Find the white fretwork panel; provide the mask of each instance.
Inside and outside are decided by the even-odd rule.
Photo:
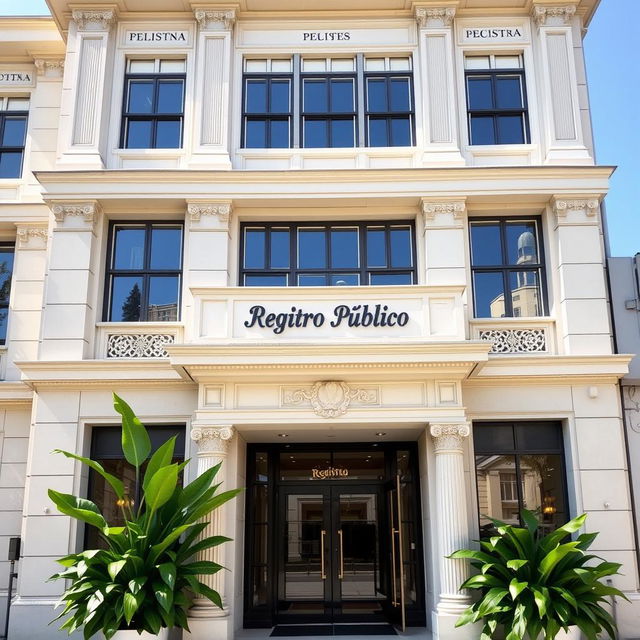
[[[164,358],[168,357],[165,347],[175,342],[175,336],[170,334],[113,334],[108,336],[107,340],[106,353],[106,358]]]
[[[543,328],[519,328],[517,329],[483,329],[479,331],[479,339],[485,341],[491,341],[493,343],[490,353],[498,353],[502,354],[515,353],[548,353],[547,336],[547,331]]]

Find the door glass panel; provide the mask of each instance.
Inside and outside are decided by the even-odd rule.
[[[370,451],[352,451],[335,452],[333,455],[333,466],[337,468],[348,470],[348,476],[345,477],[351,480],[384,480],[384,453],[379,451],[372,450]]]
[[[325,452],[291,452],[280,454],[280,480],[314,480],[314,476],[313,469],[325,469],[331,466],[331,457],[329,453]]]

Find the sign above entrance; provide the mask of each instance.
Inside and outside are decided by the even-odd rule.
[[[315,467],[311,469],[311,479],[319,479],[323,480],[328,479],[336,479],[345,478],[349,476],[349,470],[345,468],[329,466],[329,467],[323,469]]]
[[[162,46],[163,48],[168,46],[181,47],[189,46],[189,38],[190,32],[187,30],[127,30],[125,33],[125,45],[131,46],[152,47]]]

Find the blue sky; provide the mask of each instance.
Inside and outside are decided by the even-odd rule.
[[[598,163],[619,166],[611,181],[611,189],[606,202],[611,255],[633,255],[640,250],[640,111],[640,88],[635,47],[640,36],[640,0],[602,0],[584,41],[597,157]],[[40,15],[49,13],[44,0],[0,0],[0,15]]]

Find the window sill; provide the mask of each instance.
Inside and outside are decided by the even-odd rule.
[[[117,158],[117,168],[128,169],[142,168],[147,169],[161,168],[165,169],[174,168],[179,168],[187,154],[184,148],[178,149],[116,149],[112,151],[113,155]]]

